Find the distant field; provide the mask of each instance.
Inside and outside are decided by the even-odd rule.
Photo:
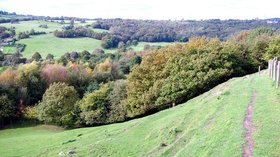
[[[253,123],[254,128],[253,137],[255,142],[254,157],[278,157],[280,153],[280,127],[279,123],[280,117],[280,111],[279,92],[272,84],[272,80],[268,78],[267,73],[261,75],[255,74],[240,78],[234,78],[195,98],[179,106],[174,107],[146,117],[133,120],[127,122],[95,127],[84,128],[69,130],[61,130],[56,127],[42,125],[26,127],[19,127],[0,130],[0,156],[10,157],[19,156],[57,156],[62,150],[65,154],[70,150],[74,150],[78,153],[72,156],[111,156],[118,157],[129,156],[133,157],[144,156],[163,156],[194,157],[238,157],[242,156],[243,146],[245,142],[244,135],[245,130],[243,126],[244,119],[247,107],[252,95],[252,91],[256,91],[257,94],[254,108]]]
[[[23,53],[23,56],[29,58],[36,52],[39,52],[42,56],[43,58],[47,56],[48,52],[54,55],[55,57],[59,57],[63,55],[64,53],[69,52],[76,51],[81,52],[79,51],[87,50],[91,52],[96,48],[100,48],[101,46],[101,41],[99,40],[94,39],[90,38],[58,38],[56,37],[52,34],[46,34],[48,35],[43,35],[33,36],[30,38],[20,40],[18,43],[23,43],[27,45]]]
[[[25,18],[28,16],[14,15],[0,15],[0,19],[8,19],[15,18],[20,19]]]
[[[36,31],[44,31],[48,33],[57,30],[61,30],[63,25],[55,22],[38,21],[21,21],[20,23],[16,24],[6,23],[0,24],[0,26],[3,26],[9,28],[11,27],[15,27],[16,33],[22,32],[29,31],[32,29],[34,29]],[[48,28],[42,28],[38,27],[42,24],[47,24],[48,26]]]
[[[80,52],[81,51],[86,50],[90,52],[97,48],[101,48],[101,41],[96,39],[88,38],[58,38],[54,36],[51,32],[57,30],[61,30],[64,25],[68,25],[70,21],[66,21],[65,20],[66,24],[61,24],[56,21],[55,22],[39,21],[23,21],[18,24],[14,24],[8,23],[0,24],[0,26],[4,26],[8,28],[15,27],[16,33],[28,31],[32,29],[36,31],[44,31],[49,34],[44,35],[32,36],[29,38],[18,41],[20,43],[26,44],[26,47],[23,53],[23,56],[29,58],[36,52],[39,52],[44,59],[48,53],[52,54],[57,58],[67,52],[76,51]],[[150,43],[148,42],[139,42],[138,46],[130,46],[136,51],[143,51],[146,44],[153,45],[158,45],[165,46],[171,43],[161,42]],[[4,47],[4,53],[15,53],[15,48],[13,47]],[[88,21],[85,23],[76,22],[75,25],[84,25],[91,24],[95,21]],[[107,53],[113,53],[117,51],[117,49],[107,49],[103,50]],[[92,29],[93,31],[98,32],[108,32],[108,30],[98,29]],[[38,26],[42,24],[47,24],[49,28],[41,28]]]
[[[56,21],[52,22],[44,21],[33,20],[35,21],[21,21],[21,22],[17,24],[5,23],[0,24],[0,26],[3,26],[8,28],[13,27],[15,27],[16,31],[16,33],[22,32],[29,31],[32,29],[33,29],[36,31],[43,31],[48,32],[46,33],[52,32],[56,30],[61,30],[64,25],[69,25],[69,21],[65,21],[65,24],[61,24]],[[80,26],[91,25],[93,21],[86,21],[86,23],[75,22],[76,27],[77,26]],[[93,29],[94,31],[99,32],[105,32],[108,30],[98,29]],[[39,26],[43,24],[47,24],[48,26],[48,28],[40,28]],[[0,18],[7,18],[5,17],[1,17],[0,15]]]
[[[143,51],[144,50],[144,46],[146,45],[155,46],[167,46],[171,44],[175,44],[174,43],[164,42],[139,42],[137,46],[131,46],[131,48],[132,48],[136,51]]]
[[[104,32],[110,32],[107,30],[101,29],[93,28],[95,29],[91,29],[95,32],[101,33]]]
[[[94,39],[90,38],[58,38],[54,36],[52,35],[54,34],[46,34],[48,35],[43,35],[33,36],[30,38],[20,40],[18,43],[22,43],[27,45],[23,53],[23,56],[29,58],[36,52],[38,52],[41,54],[43,58],[47,56],[48,52],[49,53],[53,54],[56,58],[61,56],[65,53],[67,52],[76,51],[80,52],[81,51],[86,50],[90,52],[97,48],[101,48],[101,41],[99,40]],[[153,45],[160,45],[165,46],[171,43],[153,43],[141,42],[135,47],[131,47],[136,51],[141,51],[144,49],[144,45],[148,44]],[[111,49],[105,50],[107,49],[103,50],[107,53],[113,53],[117,51],[117,49]]]
[[[4,53],[9,54],[15,53],[16,52],[16,48],[12,46],[4,46],[3,49]]]
[[[48,52],[52,54],[57,58],[63,55],[64,53],[69,52],[76,51],[80,52],[81,51],[86,50],[90,52],[97,48],[101,48],[101,41],[99,40],[94,39],[90,38],[58,38],[54,36],[52,35],[54,34],[48,34],[44,35],[32,36],[31,38],[25,39],[20,40],[18,43],[22,43],[27,45],[23,53],[23,56],[29,58],[36,52],[39,52],[42,56],[43,58],[47,56]],[[160,45],[165,46],[172,43],[153,43],[141,42],[135,47],[131,47],[136,51],[141,51],[144,49],[144,45],[148,44],[153,45]],[[107,49],[109,50],[103,49],[107,53],[113,53],[117,51],[117,49]]]

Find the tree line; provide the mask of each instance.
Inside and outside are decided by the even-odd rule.
[[[269,28],[259,28],[251,31],[243,31],[226,41],[222,41],[218,38],[196,37],[192,38],[186,43],[180,43],[159,49],[155,49],[140,53],[131,52],[111,54],[106,54],[99,49],[95,50],[91,53],[84,51],[79,53],[75,52],[67,53],[57,60],[53,59],[53,56],[48,55],[49,59],[43,59],[37,54],[33,56],[33,62],[27,64],[23,64],[8,68],[0,73],[0,108],[0,120],[2,124],[8,123],[12,119],[38,119],[47,123],[67,127],[75,127],[92,126],[123,121],[133,118],[150,114],[186,101],[196,96],[233,77],[252,73],[257,71],[259,66],[265,69],[267,65],[266,60],[272,57],[280,56],[280,36],[275,34],[273,30]]]

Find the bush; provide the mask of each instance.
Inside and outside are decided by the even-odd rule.
[[[39,103],[38,108],[39,119],[47,123],[52,123],[57,125],[70,127],[74,125],[75,121],[74,109],[74,105],[78,99],[78,95],[76,91],[73,86],[68,86],[67,84],[63,83],[54,83],[50,85],[50,86],[46,91],[41,102]]]

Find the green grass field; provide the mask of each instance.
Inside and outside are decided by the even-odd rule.
[[[139,51],[143,51],[144,50],[144,46],[146,45],[155,46],[167,46],[173,43],[167,42],[139,42],[137,46],[132,46],[130,47],[134,49],[132,50]]]
[[[63,55],[64,53],[69,52],[76,51],[81,52],[79,51],[87,50],[91,52],[96,48],[100,48],[101,46],[101,41],[99,40],[94,39],[90,38],[58,38],[56,37],[52,34],[46,34],[48,35],[43,35],[33,36],[30,38],[20,40],[18,43],[23,43],[27,45],[23,53],[23,56],[29,58],[36,52],[40,52],[43,58],[47,56],[48,52],[54,55],[55,57],[59,57]]]
[[[50,126],[43,125],[5,129],[0,131],[0,154],[5,157],[16,156],[58,156],[58,153],[62,151],[66,153],[70,150],[74,150],[77,152],[76,156],[119,156],[123,157],[130,156],[165,156],[198,157],[204,156],[211,157],[238,157],[242,156],[245,129],[243,127],[243,122],[245,115],[247,106],[254,89],[257,93],[256,101],[254,108],[253,122],[255,127],[253,134],[255,143],[254,154],[255,157],[276,157],[280,155],[280,90],[273,87],[273,83],[265,74],[260,75],[254,74],[246,77],[236,78],[232,79],[197,97],[183,104],[160,112],[153,115],[121,123],[96,127],[67,130],[60,130]]]
[[[43,31],[48,33],[57,30],[61,30],[63,25],[55,22],[51,22],[41,21],[35,20],[37,21],[21,21],[20,23],[16,24],[6,23],[0,24],[0,26],[3,26],[8,28],[13,27],[15,27],[16,33],[30,31],[32,29],[34,29],[36,31]],[[42,24],[47,24],[48,26],[48,28],[42,28],[38,27]]]
[[[101,33],[104,32],[110,32],[107,30],[101,29],[93,28],[95,29],[91,29],[95,32]]]
[[[24,57],[30,58],[35,52],[40,52],[43,58],[47,56],[48,52],[52,54],[57,58],[63,55],[64,53],[69,52],[76,51],[80,52],[81,51],[86,50],[90,52],[97,48],[101,48],[101,40],[98,40],[90,38],[58,38],[56,37],[52,34],[45,34],[47,35],[43,35],[33,36],[29,38],[20,40],[18,43],[22,43],[27,45],[23,53],[22,53]],[[154,43],[141,42],[136,46],[131,47],[136,51],[140,51],[144,50],[144,45],[148,44],[153,45],[160,45],[165,46],[172,43],[166,43],[162,42]],[[105,49],[103,50],[107,53],[113,53],[117,51],[117,49]]]
[[[4,45],[3,50],[6,54],[11,54],[16,52],[16,48],[13,46],[5,46]]]

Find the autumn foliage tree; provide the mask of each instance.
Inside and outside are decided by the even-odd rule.
[[[45,79],[46,79],[48,84],[50,84],[56,82],[66,82],[67,78],[67,68],[65,66],[57,64],[49,64],[45,66],[42,70],[42,74]]]

